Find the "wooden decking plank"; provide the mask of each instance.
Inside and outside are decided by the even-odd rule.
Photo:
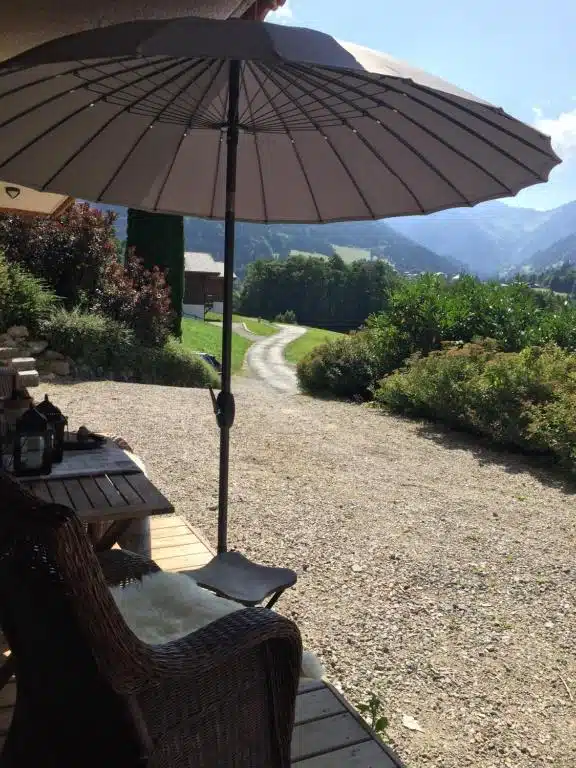
[[[165,528],[157,528],[151,525],[151,533],[154,539],[160,542],[165,539],[183,536],[190,536],[190,530],[184,526]]]
[[[339,750],[344,747],[351,746],[371,739],[370,735],[352,715],[346,712],[299,725],[295,727],[292,740],[292,762]]]
[[[370,740],[349,747],[293,763],[298,768],[397,768],[397,766],[377,742]]]
[[[212,555],[203,553],[186,555],[175,557],[161,557],[155,556],[153,549],[152,557],[163,570],[170,571],[193,570],[201,567],[207,563],[212,557]]]
[[[155,516],[151,518],[151,527],[154,529],[163,529],[182,526],[188,528],[184,519],[178,515],[170,514],[160,516]]]
[[[153,545],[154,550],[159,553],[161,552],[164,557],[177,557],[182,555],[195,554],[193,555],[200,554],[207,552],[205,546],[191,536],[188,540],[177,546],[165,546],[162,544]]]
[[[298,690],[298,695],[311,691],[317,690],[326,687],[324,682],[319,680],[305,679],[300,682]]]
[[[346,711],[345,706],[333,694],[328,688],[324,688],[297,695],[295,723],[298,725],[309,721],[316,720]]]
[[[180,546],[192,540],[201,544],[204,549],[207,548],[195,537],[191,537],[191,532],[186,529],[175,535],[166,535],[158,536],[165,532],[153,530],[152,534],[154,539],[157,543],[157,547],[167,548]],[[171,529],[175,531],[179,529]]]

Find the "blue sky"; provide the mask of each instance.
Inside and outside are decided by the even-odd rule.
[[[364,45],[393,55],[440,76],[502,107],[513,116],[533,124],[553,137],[555,149],[565,162],[551,173],[550,181],[520,193],[511,203],[528,207],[548,209],[576,199],[576,57],[574,53],[576,28],[576,0],[484,0],[474,3],[452,0],[296,0],[287,0],[286,5],[267,17],[269,21],[319,29],[339,39]]]

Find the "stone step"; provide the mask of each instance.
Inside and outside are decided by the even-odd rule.
[[[36,360],[31,357],[15,357],[10,360],[10,366],[14,368],[18,371],[27,371],[34,370],[36,364]]]
[[[19,351],[18,347],[0,347],[0,361],[4,361],[9,360],[18,355]]]
[[[29,388],[37,387],[39,384],[39,376],[38,371],[34,370],[26,370],[22,371],[19,371],[18,377],[19,381],[19,385],[22,387]]]

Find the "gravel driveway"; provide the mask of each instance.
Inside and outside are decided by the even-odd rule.
[[[572,491],[519,458],[487,451],[467,438],[439,434],[427,427],[380,414],[360,406],[279,395],[256,380],[238,378],[237,383],[237,422],[233,430],[230,524],[230,543],[261,561],[294,567],[299,573],[298,585],[280,600],[280,609],[299,623],[307,646],[321,654],[330,676],[354,702],[365,700],[372,690],[380,695],[391,723],[389,735],[410,768],[424,766],[492,768],[576,767],[576,521]],[[123,435],[145,460],[152,478],[177,507],[214,542],[217,477],[217,432],[207,391],[109,383],[50,386],[48,391],[74,422]],[[415,717],[424,732],[407,730],[402,724],[403,714]]]
[[[246,358],[246,363],[250,372],[275,390],[286,395],[294,395],[298,393],[298,384],[294,365],[290,366],[285,360],[284,353],[286,346],[299,337],[306,333],[307,329],[299,326],[291,325],[280,325],[280,330],[274,335],[258,339],[249,349]]]

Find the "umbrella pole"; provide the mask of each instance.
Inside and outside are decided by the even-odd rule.
[[[235,408],[234,398],[231,392],[232,322],[233,306],[234,253],[235,241],[235,205],[239,125],[240,61],[229,61],[228,107],[226,169],[225,219],[224,290],[223,315],[221,389],[217,399],[217,418],[220,430],[219,494],[218,503],[218,553],[227,552],[227,531],[230,430],[233,424]]]

